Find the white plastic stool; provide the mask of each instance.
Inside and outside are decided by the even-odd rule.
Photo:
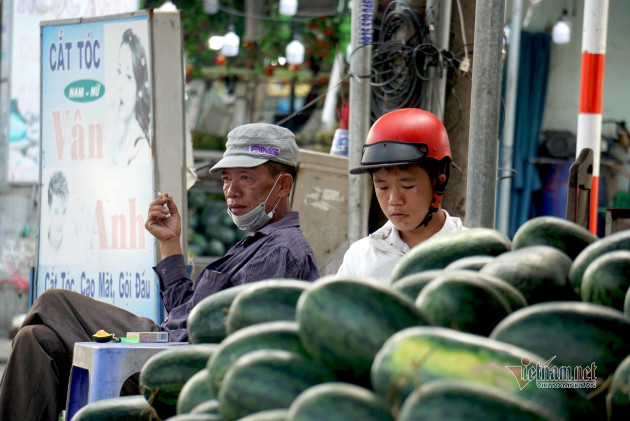
[[[169,347],[186,344],[186,342],[148,343],[111,343],[77,342],[74,347],[73,363],[70,374],[65,415],[65,420],[71,420],[78,410],[89,403],[95,401],[120,396],[121,389],[124,383],[131,375],[140,372],[145,362],[152,356]]]

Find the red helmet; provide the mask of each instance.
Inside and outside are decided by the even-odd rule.
[[[380,117],[372,126],[368,133],[366,141],[363,147],[361,166],[350,170],[352,174],[364,173],[373,168],[377,168],[417,163],[429,158],[440,161],[446,158],[449,162],[452,158],[448,136],[445,128],[438,118],[431,113],[420,109],[412,108],[405,108],[392,111]]]

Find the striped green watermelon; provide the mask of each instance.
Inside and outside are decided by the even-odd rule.
[[[502,294],[494,288],[481,280],[473,278],[464,279],[455,275],[451,277],[448,273],[439,276],[422,289],[416,300],[416,305],[427,317],[432,325],[447,327],[457,330],[488,336],[499,321],[511,312],[511,307]]]
[[[425,384],[414,391],[405,401],[397,421],[422,421],[437,420],[460,421],[482,420],[487,421],[558,421],[562,419],[547,411],[537,403],[525,400],[516,395],[507,393],[495,388],[472,382],[457,380],[440,380]]]
[[[554,247],[546,246],[532,246],[508,252],[496,257],[494,261],[486,264],[478,273],[491,275],[502,279],[516,288],[523,294],[529,304],[547,301],[558,301],[579,300],[579,298],[568,282],[567,276],[571,265],[571,260],[567,255]]]
[[[244,327],[259,323],[282,320],[294,321],[296,304],[302,292],[311,286],[310,282],[290,279],[274,280],[270,279],[254,283],[248,288],[237,295],[230,306],[226,321],[226,332],[230,334]]]
[[[205,298],[195,305],[191,311],[187,320],[187,328],[190,343],[196,344],[207,343],[218,343],[227,336],[225,320],[229,309],[232,302],[238,293],[252,286],[254,284],[246,284],[236,286],[220,291]]]
[[[609,389],[606,398],[607,413],[609,421],[626,421],[630,419],[630,355],[625,357],[616,369],[612,377]]]
[[[105,421],[114,420],[137,421],[149,421],[151,417],[150,407],[144,395],[133,395],[129,396],[125,396],[100,400],[89,403],[80,409],[71,419],[75,421]]]
[[[583,301],[604,305],[623,311],[626,292],[630,286],[630,250],[618,250],[605,253],[593,260],[585,270],[581,285],[581,296]]]
[[[293,352],[277,350],[261,350],[248,353],[240,357],[230,367],[226,373],[219,393],[220,411],[223,421],[232,421],[256,412],[273,409],[287,409],[298,395],[305,390],[317,384],[336,379],[329,370],[316,362],[299,354]]]
[[[621,312],[606,306],[582,302],[552,302],[530,305],[512,313],[497,325],[491,334],[490,338],[524,348],[548,358],[556,356],[555,364],[572,367],[586,367],[595,362],[597,369],[597,378],[602,381],[612,374],[622,359],[630,353],[630,319]]]
[[[306,356],[308,355],[301,342],[298,333],[298,322],[280,321],[257,324],[246,327],[230,335],[220,343],[216,350],[208,361],[207,367],[209,383],[208,387],[212,396],[218,396],[222,380],[230,365],[243,355],[249,352],[264,349],[275,349],[295,352]]]
[[[376,355],[371,371],[371,377],[374,391],[389,401],[395,407],[400,406],[416,388],[434,381],[448,379],[469,381],[497,389],[505,393],[536,403],[561,419],[579,419],[583,417],[594,416],[594,409],[583,392],[570,389],[539,389],[534,382],[518,381],[516,375],[523,381],[522,368],[531,364],[544,364],[547,359],[542,358],[530,350],[481,336],[435,326],[423,326],[404,329],[390,337]]]
[[[208,371],[204,369],[202,369],[194,374],[183,386],[178,396],[176,407],[176,414],[188,413],[199,404],[213,399],[208,387],[209,380]]]
[[[433,270],[429,270],[409,275],[399,279],[391,285],[393,289],[400,291],[413,301],[415,301],[420,292],[427,284],[438,276],[444,273],[445,269],[437,269]]]
[[[474,255],[472,256],[467,256],[454,261],[447,265],[445,269],[450,270],[470,270],[477,271],[481,269],[484,265],[493,261],[496,256],[480,255]]]
[[[203,413],[220,415],[220,404],[217,398],[211,399],[198,404],[191,409],[189,413]]]
[[[574,260],[572,264],[568,275],[570,283],[574,289],[578,292],[581,286],[582,278],[586,269],[590,264],[594,260],[601,255],[608,252],[618,250],[630,250],[630,230],[623,230],[598,240],[585,248]]]
[[[369,386],[369,372],[374,356],[389,337],[397,331],[406,327],[428,324],[427,320],[414,303],[401,293],[371,279],[349,278],[331,276],[318,279],[299,299],[297,307],[297,317],[301,342],[308,353],[334,371],[342,380]]]
[[[511,242],[508,237],[496,230],[488,228],[473,228],[464,230],[446,233],[432,237],[414,247],[400,259],[394,268],[391,278],[393,282],[407,275],[433,269],[442,269],[453,262],[466,256],[480,255],[497,256],[511,249]]]
[[[368,389],[349,383],[331,382],[316,385],[303,392],[294,400],[289,409],[285,421],[318,421],[322,420],[331,421],[394,421],[389,405],[380,397]]]
[[[140,373],[140,389],[161,419],[165,419],[176,414],[177,399],[185,383],[196,373],[205,368],[208,360],[216,348],[216,344],[191,344],[172,347],[158,353],[149,358],[143,366]]]
[[[260,411],[246,416],[239,419],[238,421],[286,421],[288,410],[284,409],[276,409],[274,410],[270,410]]]
[[[574,222],[561,218],[553,216],[540,216],[531,219],[522,224],[515,233],[512,242],[512,249],[514,250],[537,245],[542,245],[554,247],[568,255],[571,260],[574,260],[581,251],[588,246],[599,239],[586,229]]]

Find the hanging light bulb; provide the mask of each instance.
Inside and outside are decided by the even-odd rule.
[[[571,29],[570,22],[568,18],[566,8],[562,13],[559,19],[553,27],[552,32],[552,39],[554,43],[559,44],[565,44],[570,42],[571,34]]]
[[[178,10],[176,6],[170,1],[172,0],[166,0],[158,9],[158,10],[165,11],[174,11]]]
[[[233,25],[230,25],[228,32],[223,38],[224,43],[221,50],[222,54],[227,57],[233,57],[237,55],[239,51],[240,39],[238,35],[234,31]]]
[[[287,63],[295,65],[303,63],[304,59],[305,50],[304,46],[301,42],[294,38],[286,47],[286,59]]]
[[[279,13],[286,16],[292,16],[296,15],[298,6],[298,4],[297,0],[280,0],[279,9]]]
[[[224,37],[222,36],[218,36],[214,35],[216,36],[211,36],[208,41],[208,45],[210,49],[215,50],[220,50],[223,48],[224,42]]]
[[[213,15],[219,12],[219,0],[203,0],[203,12],[210,15]]]

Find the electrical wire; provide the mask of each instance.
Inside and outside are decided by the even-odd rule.
[[[443,77],[449,69],[456,71],[461,70],[462,61],[467,60],[469,52],[464,33],[463,18],[461,14],[464,45],[464,57],[449,51],[442,50],[429,38],[428,17],[423,20],[413,8],[404,0],[391,0],[383,12],[380,25],[374,27],[378,32],[377,42],[373,44],[371,68],[371,117],[372,122],[387,112],[401,108],[421,108],[423,95],[430,86],[427,82]]]
[[[279,22],[287,22],[286,18],[275,17],[270,15],[264,15],[252,13],[243,12],[237,9],[230,7],[226,7],[219,4],[218,9],[223,12],[235,16],[263,20]],[[294,16],[290,17],[292,22],[303,22],[311,20],[315,20],[323,17],[332,16],[339,13],[339,12],[333,14],[325,14],[309,16],[299,17]]]
[[[462,39],[464,50],[464,56],[465,60],[468,60],[468,50],[466,36],[465,32],[465,28],[462,9],[461,2],[461,0],[457,0],[458,11],[459,15],[461,31]]]

